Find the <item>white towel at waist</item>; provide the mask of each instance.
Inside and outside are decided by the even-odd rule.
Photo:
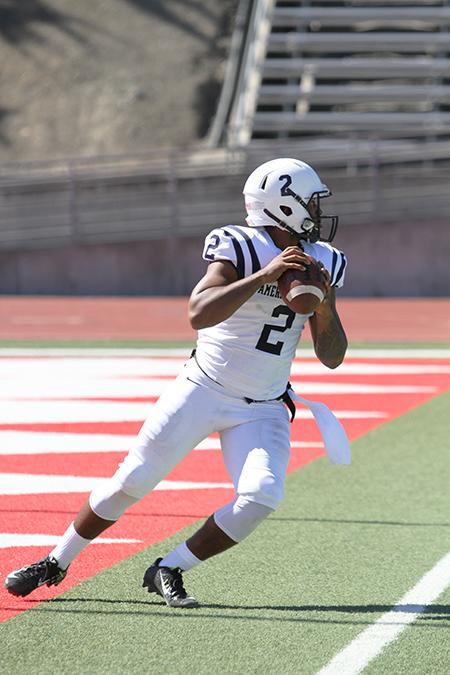
[[[325,403],[308,400],[295,393],[292,389],[288,389],[288,393],[292,400],[301,403],[310,409],[320,430],[324,443],[325,450],[329,460],[333,464],[343,464],[347,465],[351,463],[351,459],[350,444],[346,433],[342,425]]]

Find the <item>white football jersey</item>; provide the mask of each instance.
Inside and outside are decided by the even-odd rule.
[[[198,364],[207,375],[232,393],[257,400],[268,400],[278,397],[285,391],[298,342],[309,315],[296,314],[286,306],[279,294],[277,282],[262,286],[229,318],[212,327],[199,330],[196,354]],[[215,229],[207,235],[202,258],[209,261],[229,260],[234,266],[240,279],[249,276],[267,265],[280,251],[264,228],[231,225]],[[302,242],[302,247],[306,253],[321,261],[330,274],[332,286],[342,287],[347,261],[343,253],[325,242],[310,243]]]

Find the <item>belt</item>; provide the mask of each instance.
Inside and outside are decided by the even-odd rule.
[[[294,403],[288,392],[292,388],[289,382],[288,383],[286,389],[281,395],[273,399],[259,400],[252,399],[248,397],[242,397],[248,404],[255,403],[263,403],[271,401],[275,401],[281,400],[288,408],[291,414],[291,423],[294,420],[296,412],[295,404]],[[217,384],[224,386],[212,378],[203,370],[198,362],[196,355],[196,349],[193,349],[190,358],[194,358],[195,361],[200,370],[210,379]]]
[[[296,412],[296,408],[294,403],[292,399],[289,394],[289,390],[292,388],[289,382],[288,383],[286,389],[281,395],[273,399],[257,400],[246,397],[243,398],[248,404],[255,403],[263,403],[271,401],[276,401],[281,400],[288,408],[290,412],[291,416],[291,424],[295,417]]]

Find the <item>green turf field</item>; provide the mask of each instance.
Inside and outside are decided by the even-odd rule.
[[[174,349],[181,348],[191,349],[195,346],[195,342],[185,341],[174,341],[118,340],[0,340],[0,349],[5,348],[112,348],[145,349],[152,348],[159,349],[170,348]],[[400,351],[406,349],[435,349],[439,350],[450,349],[450,343],[441,342],[437,343],[433,342],[408,342],[406,346],[404,342],[369,342],[351,342],[349,348],[353,349],[367,348],[378,349],[395,349]],[[299,343],[297,349],[299,350],[312,348],[312,343],[307,340]]]
[[[334,655],[401,598],[450,550],[450,443],[449,428],[450,392],[371,432],[353,444],[353,464],[349,467],[333,467],[323,458],[288,476],[284,505],[242,545],[186,574],[186,586],[203,604],[197,610],[171,610],[140,588],[142,575],[147,565],[194,529],[189,528],[163,544],[153,546],[48,603],[44,603],[2,625],[2,672],[13,674],[64,673],[97,674],[160,673],[175,674],[312,674],[324,667]],[[372,675],[447,675],[450,671],[450,589],[433,604],[363,671]]]

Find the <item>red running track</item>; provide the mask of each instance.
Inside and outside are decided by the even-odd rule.
[[[132,298],[114,297],[104,298],[50,297],[25,297],[5,296],[0,299],[0,340],[158,340],[163,341],[180,340],[195,340],[195,332],[190,328],[187,318],[187,299],[170,297]],[[338,298],[338,309],[351,342],[450,342],[450,298]]]

